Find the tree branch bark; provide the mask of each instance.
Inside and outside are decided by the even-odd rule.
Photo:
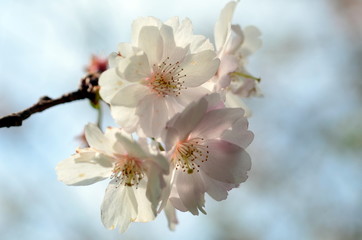
[[[22,111],[5,116],[0,119],[0,128],[5,127],[21,126],[24,120],[30,117],[32,114],[43,111],[54,106],[61,104],[78,100],[87,99],[91,101],[96,104],[98,100],[98,88],[99,90],[98,83],[99,73],[93,73],[95,74],[90,74],[81,80],[80,86],[78,90],[70,93],[65,94],[58,98],[54,99],[48,98],[50,97],[45,96],[39,99],[39,101],[32,106]]]

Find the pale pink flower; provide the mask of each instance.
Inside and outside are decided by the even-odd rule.
[[[120,233],[126,231],[131,222],[147,222],[153,220],[156,215],[162,192],[166,185],[164,179],[164,175],[168,174],[169,166],[167,160],[160,154],[154,155],[140,145],[124,135],[119,129],[109,129],[103,134],[96,125],[88,124],[85,129],[85,136],[91,148],[78,149],[76,154],[58,164],[56,168],[58,179],[68,185],[88,185],[105,179],[110,177],[111,181],[106,190],[104,199],[101,208],[101,216],[104,226],[109,229],[119,228]]]
[[[234,1],[230,1],[222,10],[218,20],[215,25],[214,33],[216,50],[221,61],[217,74],[213,78],[212,80],[215,84],[215,92],[225,91],[226,99],[226,105],[232,107],[241,107],[245,108],[245,105],[241,102],[240,98],[246,98],[252,96],[257,96],[261,95],[258,85],[260,79],[253,76],[245,69],[248,56],[261,47],[260,32],[256,27],[250,26],[243,29],[238,25],[231,24],[231,22],[236,6],[238,2]]]
[[[193,215],[198,215],[199,211],[205,213],[204,206],[204,194],[207,193],[213,198],[218,201],[226,199],[229,190],[236,187],[247,179],[247,172],[251,166],[251,161],[249,156],[245,149],[251,142],[253,138],[252,132],[248,131],[248,122],[244,116],[244,111],[240,108],[225,108],[220,98],[219,94],[214,93],[201,98],[199,101],[191,103],[184,111],[175,115],[167,124],[162,136],[170,162],[171,168],[173,168],[169,200],[175,208],[181,211],[190,211]]]
[[[110,104],[113,117],[127,132],[132,132],[140,128],[147,137],[158,137],[166,122],[176,113],[181,111],[191,102],[210,92],[201,85],[213,76],[217,70],[219,63],[212,45],[204,36],[193,35],[191,21],[186,19],[180,23],[176,17],[164,22],[152,17],[138,19],[133,23],[131,43],[120,43],[118,52],[112,55],[110,61],[113,67],[102,74],[100,81],[100,94],[103,99]]]

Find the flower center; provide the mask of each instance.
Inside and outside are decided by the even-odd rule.
[[[204,144],[204,138],[194,138],[183,142],[179,142],[176,146],[175,150],[170,160],[175,164],[176,170],[180,169],[184,172],[191,174],[195,171],[199,172],[198,168],[201,166],[199,164],[207,161],[209,152],[208,150],[208,146]]]
[[[111,178],[117,178],[115,179],[121,183],[118,184],[124,184],[125,186],[129,186],[138,185],[144,176],[144,174],[140,164],[140,159],[126,155],[118,155],[116,156],[118,160],[115,165]]]
[[[181,79],[187,76],[181,74],[184,68],[180,68],[180,62],[178,61],[174,63],[169,63],[169,57],[167,57],[165,61],[164,61],[159,65],[153,64],[153,71],[150,77],[146,79],[147,81],[147,85],[155,92],[160,96],[164,97],[169,95],[176,96],[180,95],[182,89],[187,89],[183,86],[184,82]]]

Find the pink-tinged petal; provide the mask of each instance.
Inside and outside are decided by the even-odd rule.
[[[85,136],[89,146],[97,150],[105,153],[111,155],[113,154],[112,143],[112,141],[104,136],[104,135],[98,127],[97,125],[90,123],[85,126]]]
[[[180,95],[174,98],[179,104],[180,105],[185,107],[191,102],[199,100],[202,97],[206,95],[211,93],[209,90],[202,86],[197,87],[184,89],[182,90]]]
[[[234,122],[241,118],[243,118],[244,112],[242,109],[232,108],[227,108],[223,109],[219,109],[207,112],[204,116],[201,122],[194,129],[190,137],[202,137],[211,139],[215,139],[220,137],[223,132],[231,127]]]
[[[201,98],[198,102],[194,102],[188,105],[186,109],[182,112],[175,115],[167,124],[166,129],[171,128],[176,129],[180,140],[183,140],[187,138],[187,137],[194,128],[198,125],[206,111],[208,105],[206,100]]]
[[[220,60],[216,58],[215,52],[210,50],[206,50],[199,53],[194,54],[190,54],[185,57],[180,66],[184,70],[180,73],[183,75],[187,75],[183,78],[184,83],[183,85],[187,87],[195,87],[199,86],[209,80],[216,72],[219,66]]]
[[[139,117],[135,114],[136,110],[135,108],[131,108],[118,106],[111,106],[111,114],[117,123],[121,126],[123,130],[127,131],[129,133],[136,131],[139,121]]]
[[[161,137],[165,145],[166,151],[169,151],[180,141],[184,139],[180,138],[180,133],[179,135],[178,129],[176,129],[172,127],[167,127],[162,131],[161,136]]]
[[[165,172],[161,169],[159,165],[153,163],[148,165],[149,168],[146,174],[148,179],[146,195],[148,199],[151,203],[154,214],[156,214],[157,210],[157,208],[161,200],[162,192],[165,189],[166,185],[165,181],[163,175],[164,177]],[[166,172],[167,170],[168,172],[168,165],[166,162],[167,166]]]
[[[207,140],[205,144],[208,146],[209,151],[208,160],[200,164],[200,168],[205,174],[214,179],[225,183],[236,184],[246,181],[247,177],[247,171],[249,171],[251,167],[251,160],[248,154],[243,149],[238,146],[228,142],[220,140]]]
[[[236,56],[228,55],[226,55],[222,57],[221,60],[217,75],[219,79],[218,80],[217,84],[219,89],[225,88],[229,86],[231,81],[231,78],[229,74],[236,71],[239,66],[239,61]]]
[[[245,149],[248,145],[249,146],[252,141],[254,137],[254,134],[250,131],[247,130],[248,124],[248,122],[246,118],[241,118],[234,123],[231,128],[222,133],[221,137],[220,138],[225,141],[227,141],[234,144],[239,146],[240,147]]]
[[[136,113],[139,117],[140,121],[140,125],[144,133],[149,137],[159,137],[163,128],[164,128],[166,123],[168,119],[167,107],[165,101],[162,96],[152,95],[148,95],[140,101],[139,105],[137,108]]]
[[[157,27],[151,26],[146,26],[141,29],[139,37],[139,47],[144,51],[147,56],[150,67],[154,64],[158,64],[161,60],[163,53],[163,47],[164,43],[159,29]]]
[[[240,48],[243,43],[244,39],[244,36],[242,31],[239,25],[231,25],[231,28],[228,35],[226,42],[224,46],[223,52],[226,54],[236,54],[237,52]]]
[[[112,98],[113,98],[126,82],[126,81],[119,76],[115,68],[110,68],[101,74],[99,81],[100,89],[100,95],[104,101],[108,103],[110,102]]]
[[[183,212],[187,212],[188,210],[184,205],[180,198],[176,197],[178,198],[170,196],[169,200],[172,205],[173,206],[178,210]]]
[[[68,185],[80,186],[89,185],[94,183],[105,179],[111,176],[113,168],[113,159],[103,154],[97,153],[89,149],[90,150],[83,150],[83,152],[74,155],[69,158],[62,161],[56,166],[56,170],[58,178],[58,180],[63,182]]]
[[[199,209],[202,213],[206,214],[204,207],[204,194],[206,191],[205,186],[199,174],[190,174],[183,172],[179,170],[176,174],[175,184],[181,201],[186,208],[194,215],[199,215]]]
[[[182,104],[177,101],[178,97],[168,97],[164,99],[168,110],[168,113],[169,117],[173,117],[176,113],[181,112],[185,107],[186,106]]]
[[[231,184],[218,181],[214,179],[203,173],[203,171],[200,171],[201,177],[202,177],[204,182],[205,182],[208,195],[212,197],[213,199],[217,201],[221,201],[226,199],[228,195],[228,191],[229,191],[233,188],[237,187],[237,185],[235,184]]]
[[[133,21],[132,26],[132,38],[131,36],[133,46],[138,46],[139,35],[142,28],[146,26],[154,26],[159,28],[162,24],[162,22],[158,19],[154,17],[142,17]]]
[[[140,100],[148,94],[149,94],[149,88],[141,84],[128,84],[119,90],[110,101],[110,104],[115,106],[134,107],[138,104]]]
[[[221,94],[217,93],[213,93],[204,97],[208,104],[207,112],[214,110],[221,109],[225,109],[224,100]]]
[[[103,202],[101,208],[101,215],[102,221],[105,227],[112,230],[118,227],[121,234],[127,230],[130,223],[135,221],[137,217],[138,209],[138,205],[137,200],[134,193],[134,189],[119,183],[116,179],[111,181],[106,190]]]
[[[164,209],[165,214],[168,222],[168,226],[171,231],[174,231],[177,224],[178,224],[178,220],[176,214],[176,210],[169,201],[168,201]]]
[[[217,21],[215,25],[214,31],[214,35],[216,48],[218,51],[222,48],[225,43],[230,26],[230,23],[232,19],[236,6],[237,2],[233,1],[231,1],[223,8]]]

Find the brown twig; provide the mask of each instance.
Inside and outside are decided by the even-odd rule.
[[[70,93],[65,94],[58,98],[52,99],[46,96],[40,98],[38,102],[32,106],[22,111],[5,116],[0,119],[0,128],[4,127],[21,126],[24,120],[30,117],[32,114],[43,111],[54,106],[65,103],[83,99],[88,99],[94,103],[99,100],[97,94],[98,90],[98,80],[99,76],[98,72],[93,74],[90,74],[81,80],[80,86],[78,90]]]

